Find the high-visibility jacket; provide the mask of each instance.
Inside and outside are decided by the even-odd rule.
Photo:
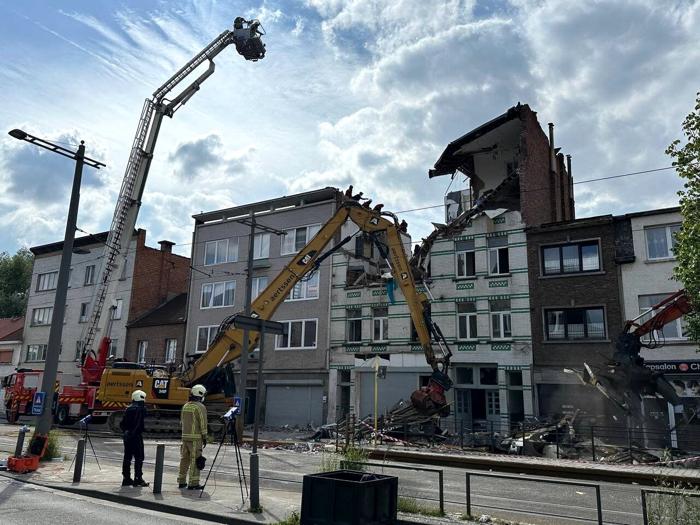
[[[189,401],[182,407],[181,418],[182,440],[206,440],[207,436],[207,412],[206,408],[201,402],[195,401]]]

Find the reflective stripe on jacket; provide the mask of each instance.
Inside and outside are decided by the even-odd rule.
[[[207,436],[207,412],[206,408],[201,402],[195,401],[189,401],[182,407],[181,417],[182,439],[190,439],[188,440],[200,439],[205,440]]]

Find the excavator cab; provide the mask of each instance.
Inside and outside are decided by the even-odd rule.
[[[265,57],[265,46],[260,37],[265,34],[260,22],[255,19],[249,21],[241,17],[237,17],[234,21],[233,39],[237,52],[247,60],[256,61]]]

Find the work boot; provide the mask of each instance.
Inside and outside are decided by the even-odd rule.
[[[179,482],[178,484],[178,488],[182,489],[187,487],[187,483],[185,482]]]
[[[204,488],[204,486],[203,486],[198,483],[197,485],[188,485],[187,488],[189,490],[203,490]]]
[[[138,478],[133,481],[133,486],[138,487],[148,487],[149,485],[150,484],[141,478]]]
[[[134,482],[132,479],[128,478],[123,478],[122,484],[120,485],[125,486],[133,486]]]

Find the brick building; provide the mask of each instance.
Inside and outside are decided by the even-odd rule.
[[[581,384],[576,376],[564,372],[565,368],[581,370],[584,363],[600,365],[613,356],[615,340],[624,322],[620,297],[620,281],[618,264],[625,261],[625,252],[616,242],[616,227],[614,218],[610,215],[547,224],[527,228],[527,244],[530,290],[534,376],[539,415],[545,417],[566,414],[580,408],[582,415],[601,423],[614,408],[603,397],[595,394],[591,387]]]
[[[109,306],[113,306],[111,331],[112,345],[110,353],[116,357],[124,357],[127,322],[140,316],[173,296],[187,291],[189,266],[189,259],[172,253],[170,241],[161,241],[161,250],[146,246],[146,230],[138,229],[133,235],[126,251],[126,262],[117,274],[110,277],[118,281],[114,293],[105,303],[103,319]],[[81,378],[76,364],[80,354],[80,342],[85,335],[97,282],[100,276],[104,250],[108,231],[75,239],[67,297],[59,367],[64,385],[77,384]],[[35,256],[24,329],[24,348],[19,363],[25,368],[42,369],[45,362],[58,273],[63,245],[63,241],[29,248]],[[97,332],[97,340],[101,339],[101,332]]]
[[[534,414],[532,387],[532,346],[530,328],[530,293],[528,278],[525,226],[575,218],[572,181],[563,156],[554,145],[551,124],[549,141],[529,106],[518,104],[494,119],[470,131],[447,146],[429,173],[430,178],[442,175],[466,176],[469,189],[446,194],[446,226],[438,226],[427,258],[430,274],[421,286],[431,294],[431,314],[453,349],[451,376],[456,386],[448,395],[456,423],[464,423],[465,428],[491,427],[501,431]],[[394,303],[388,301],[380,279],[382,268],[366,265],[367,280],[357,279],[357,253],[334,255],[331,369],[331,396],[329,419],[352,410],[364,417],[373,411],[373,368],[361,355],[383,353],[388,376],[379,382],[380,411],[384,411],[426,382],[431,371],[413,335],[407,306],[398,292]],[[462,219],[477,206],[480,211],[468,221]]]
[[[127,323],[127,331],[125,357],[127,361],[149,364],[165,365],[174,369],[180,368],[185,362],[184,345],[186,328],[187,294],[182,293],[163,303],[142,315]]]

